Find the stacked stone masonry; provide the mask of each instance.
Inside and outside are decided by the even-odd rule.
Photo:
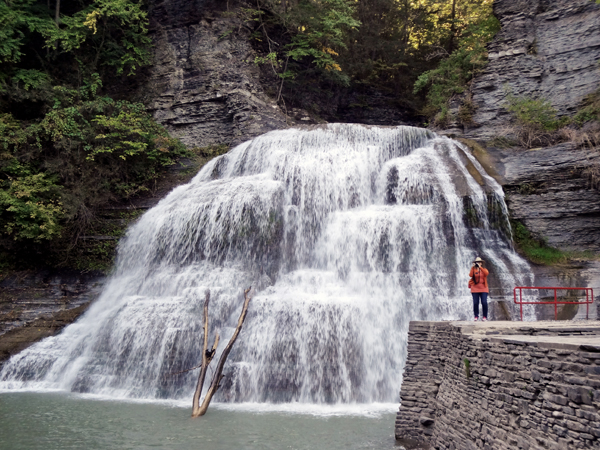
[[[567,324],[547,323],[525,324],[513,322],[472,323],[462,322],[411,322],[409,330],[408,353],[401,393],[401,405],[395,424],[396,437],[407,448],[425,448],[467,450],[474,449],[600,449],[600,327],[596,321]]]

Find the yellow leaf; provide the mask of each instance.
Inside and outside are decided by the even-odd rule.
[[[342,71],[341,67],[336,63],[334,63],[330,65],[329,64],[325,66],[325,70],[329,71],[333,70],[338,71]]]
[[[100,15],[100,11],[94,10],[86,16],[86,20],[83,24],[89,28],[93,30],[93,34],[96,34],[97,30],[97,20],[101,14]]]

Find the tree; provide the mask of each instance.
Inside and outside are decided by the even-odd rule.
[[[220,383],[223,377],[222,373],[225,362],[242,328],[251,298],[249,294],[251,286],[244,291],[244,301],[239,319],[235,330],[227,345],[223,351],[218,361],[216,370],[212,378],[211,383],[201,405],[199,404],[200,397],[208,367],[214,357],[219,341],[219,334],[217,333],[211,350],[207,349],[208,341],[208,309],[210,298],[210,292],[206,291],[204,309],[204,332],[201,369],[193,399],[192,417],[198,417],[205,414],[213,397],[220,386]]]
[[[48,2],[36,0],[0,1],[0,63],[6,63],[0,70],[6,76],[14,69],[14,65],[26,58],[29,65],[37,65],[37,70],[43,70],[45,65],[63,54],[68,54],[80,63],[87,66],[89,73],[96,72],[99,65],[115,67],[118,73],[134,73],[139,67],[149,64],[151,58],[150,47],[150,40],[147,34],[148,18],[141,2],[134,0],[97,0],[71,4],[69,14],[61,13],[60,0],[56,1],[54,12]],[[39,37],[47,50],[42,67],[40,64]]]
[[[121,201],[151,188],[162,173],[180,157],[191,155],[181,143],[171,138],[163,127],[157,124],[142,104],[112,99],[103,92],[103,86],[135,73],[151,59],[150,39],[147,34],[148,20],[143,0],[80,0],[73,2],[54,0],[0,0],[0,259],[17,257],[29,263],[71,264],[84,269],[72,257],[82,235],[99,221],[98,211],[109,201]],[[42,253],[47,260],[40,262]]]
[[[427,71],[420,75],[414,85],[414,93],[427,89],[427,104],[423,110],[424,114],[430,118],[433,124],[443,126],[448,118],[448,103],[454,94],[461,94],[467,89],[467,85],[474,76],[484,68],[487,63],[487,52],[486,45],[494,36],[500,28],[500,23],[492,14],[491,5],[487,15],[482,13],[475,22],[471,23],[463,32],[456,49],[450,54],[439,62],[438,67]]]

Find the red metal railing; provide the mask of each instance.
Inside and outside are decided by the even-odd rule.
[[[594,296],[592,288],[566,287],[514,287],[514,303],[520,305],[520,309],[521,321],[523,321],[523,304],[554,304],[555,314],[555,320],[557,320],[558,310],[558,304],[586,304],[586,319],[589,319],[589,305],[593,303]],[[554,297],[553,301],[523,301],[523,295],[522,290],[554,290]],[[558,300],[557,293],[558,290],[574,290],[585,291],[585,301],[574,301]],[[517,301],[517,290],[519,290],[519,301]]]

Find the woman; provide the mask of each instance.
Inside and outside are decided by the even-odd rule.
[[[487,299],[489,291],[487,280],[487,276],[489,275],[489,271],[483,267],[484,261],[478,256],[473,263],[469,275],[471,279],[469,282],[469,286],[471,290],[473,301],[474,320],[478,322],[479,316],[479,305],[480,299],[482,304],[483,314],[482,321],[487,321],[488,306]]]

